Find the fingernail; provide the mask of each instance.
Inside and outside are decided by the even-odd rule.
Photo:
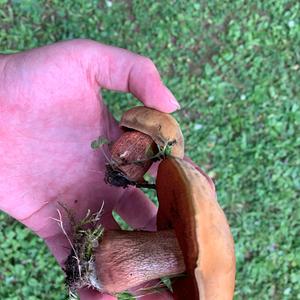
[[[172,96],[169,100],[169,101],[172,105],[176,107],[176,110],[180,109],[180,105],[177,100],[173,97]]]

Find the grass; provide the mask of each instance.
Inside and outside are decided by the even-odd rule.
[[[152,58],[160,70],[164,81],[180,101],[182,109],[175,114],[182,127],[189,156],[215,178],[220,202],[228,217],[235,240],[237,263],[237,283],[235,299],[300,299],[300,206],[299,202],[300,180],[299,172],[300,128],[300,75],[300,5],[299,1],[274,0],[232,1],[173,1],[171,6],[162,1],[70,1],[0,0],[0,51],[6,53],[15,52],[64,39],[83,37],[126,48]],[[66,299],[66,294],[63,284],[63,275],[41,241],[2,213],[0,219],[0,259],[1,299]],[[118,118],[124,109],[137,103],[132,96],[105,91],[104,96],[111,110]]]

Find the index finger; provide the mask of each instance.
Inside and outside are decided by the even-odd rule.
[[[156,67],[150,59],[123,49],[106,45],[91,41],[84,41],[83,39],[82,43],[89,43],[90,52],[88,56],[90,60],[89,64],[92,68],[96,81],[100,87],[112,90],[131,93],[148,107],[149,107],[168,113],[172,112],[180,107],[174,96],[170,91],[163,83]]]

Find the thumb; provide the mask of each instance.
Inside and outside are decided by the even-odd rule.
[[[140,189],[134,188],[127,188],[122,195],[116,202],[116,206],[114,207],[114,211],[130,226],[135,229],[148,231],[152,231],[156,230],[156,220],[157,208],[154,204]]]

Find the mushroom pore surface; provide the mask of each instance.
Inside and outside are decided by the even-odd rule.
[[[234,291],[235,279],[235,260],[233,239],[224,212],[218,204],[215,191],[211,183],[206,176],[191,164],[185,161],[175,158],[167,158],[159,165],[156,183],[159,202],[159,207],[157,219],[157,224],[158,230],[174,229],[181,249],[184,256],[187,276],[178,278],[172,285],[175,299],[227,300],[232,300]]]

